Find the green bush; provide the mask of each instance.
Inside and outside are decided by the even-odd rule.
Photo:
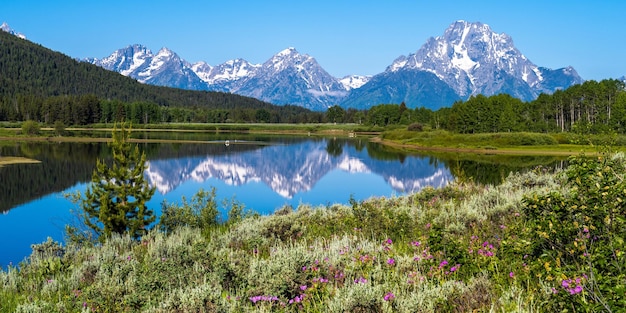
[[[626,290],[626,259],[623,254],[626,249],[626,169],[626,160],[623,154],[612,155],[606,151],[592,158],[581,155],[570,158],[571,165],[564,173],[570,192],[552,191],[545,194],[532,194],[524,198],[525,205],[524,209],[530,220],[527,236],[534,239],[529,244],[527,252],[537,269],[544,272],[544,276],[555,278],[552,288],[555,292],[555,297],[551,298],[550,304],[556,310],[570,309],[572,302],[583,310],[593,311],[604,310],[609,307],[613,308],[624,307],[624,294]]]
[[[54,132],[59,136],[60,136],[64,135],[66,126],[65,125],[62,121],[59,120],[54,123]]]
[[[205,228],[210,228],[219,224],[218,217],[219,213],[216,198],[216,191],[214,187],[207,191],[201,189],[193,196],[190,203],[183,196],[182,205],[174,204],[162,203],[162,211],[159,223],[159,228],[165,232],[170,232],[182,227]]]
[[[29,121],[25,121],[22,125],[22,133],[27,135],[31,135],[31,136],[40,134],[40,128],[41,130],[39,123],[36,122],[31,120],[27,120]]]

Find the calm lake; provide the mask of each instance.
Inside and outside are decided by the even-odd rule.
[[[267,136],[221,135],[202,135],[208,143],[143,143],[138,145],[147,154],[148,168],[145,173],[149,181],[157,190],[148,205],[159,215],[162,202],[180,203],[183,197],[190,199],[200,189],[216,188],[218,201],[234,199],[249,209],[264,214],[270,214],[286,204],[295,208],[302,203],[315,206],[348,203],[350,198],[362,200],[372,197],[401,195],[418,191],[427,186],[442,187],[454,180],[459,174],[484,183],[497,183],[511,171],[520,171],[540,165],[554,165],[562,161],[554,157],[519,157],[452,155],[438,156],[391,151],[364,138],[284,138]],[[97,158],[109,158],[110,151],[106,144],[98,143],[0,142],[0,156],[20,156],[41,160],[40,164],[17,164],[0,167],[0,267],[17,264],[31,253],[30,244],[44,242],[48,236],[63,243],[64,225],[73,221],[72,210],[77,209],[63,194],[79,191],[84,192],[91,177]]]

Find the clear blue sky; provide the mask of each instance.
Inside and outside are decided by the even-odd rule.
[[[375,0],[344,1],[338,0],[290,1],[232,0],[224,1],[120,0],[100,1],[1,0],[0,5],[0,22],[7,22],[11,28],[26,35],[29,40],[76,58],[109,56],[114,50],[136,43],[145,45],[155,53],[162,47],[168,47],[190,62],[204,61],[213,66],[235,58],[243,58],[254,63],[262,63],[278,52],[288,47],[295,47],[299,52],[311,55],[332,75],[339,77],[349,74],[373,75],[382,72],[396,57],[417,51],[429,37],[440,36],[451,23],[457,20],[486,23],[496,32],[510,35],[518,49],[535,64],[553,69],[572,65],[584,79],[617,78],[626,75],[626,1],[538,1],[489,1]]]

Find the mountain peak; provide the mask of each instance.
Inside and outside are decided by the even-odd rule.
[[[541,73],[537,66],[530,62],[520,51],[516,49],[511,38],[503,33],[497,34],[486,24],[479,22],[469,22],[460,20],[453,23],[447,28],[442,36],[431,38],[414,54],[396,59],[386,71],[396,71],[403,69],[423,70],[434,74],[453,88],[457,94],[464,98],[478,94],[491,94],[502,91],[500,85],[490,83],[499,80],[496,76],[519,77],[529,89],[541,83],[542,79]],[[513,95],[523,99],[531,99],[534,93],[528,90],[521,94]]]
[[[293,54],[298,54],[297,50],[293,47],[289,47],[285,49],[276,54],[276,56],[287,56]]]
[[[177,54],[168,48],[167,47],[163,47],[158,51],[157,55],[168,56],[176,56]]]

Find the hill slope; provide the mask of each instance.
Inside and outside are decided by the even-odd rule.
[[[22,95],[45,97],[64,95],[81,95],[92,94],[103,99],[119,100],[124,102],[143,101],[148,101],[167,106],[195,106],[211,108],[270,108],[274,106],[253,98],[220,92],[195,91],[153,86],[142,84],[133,79],[88,63],[77,61],[65,55],[2,31],[0,31],[0,90],[0,97],[10,99]]]

